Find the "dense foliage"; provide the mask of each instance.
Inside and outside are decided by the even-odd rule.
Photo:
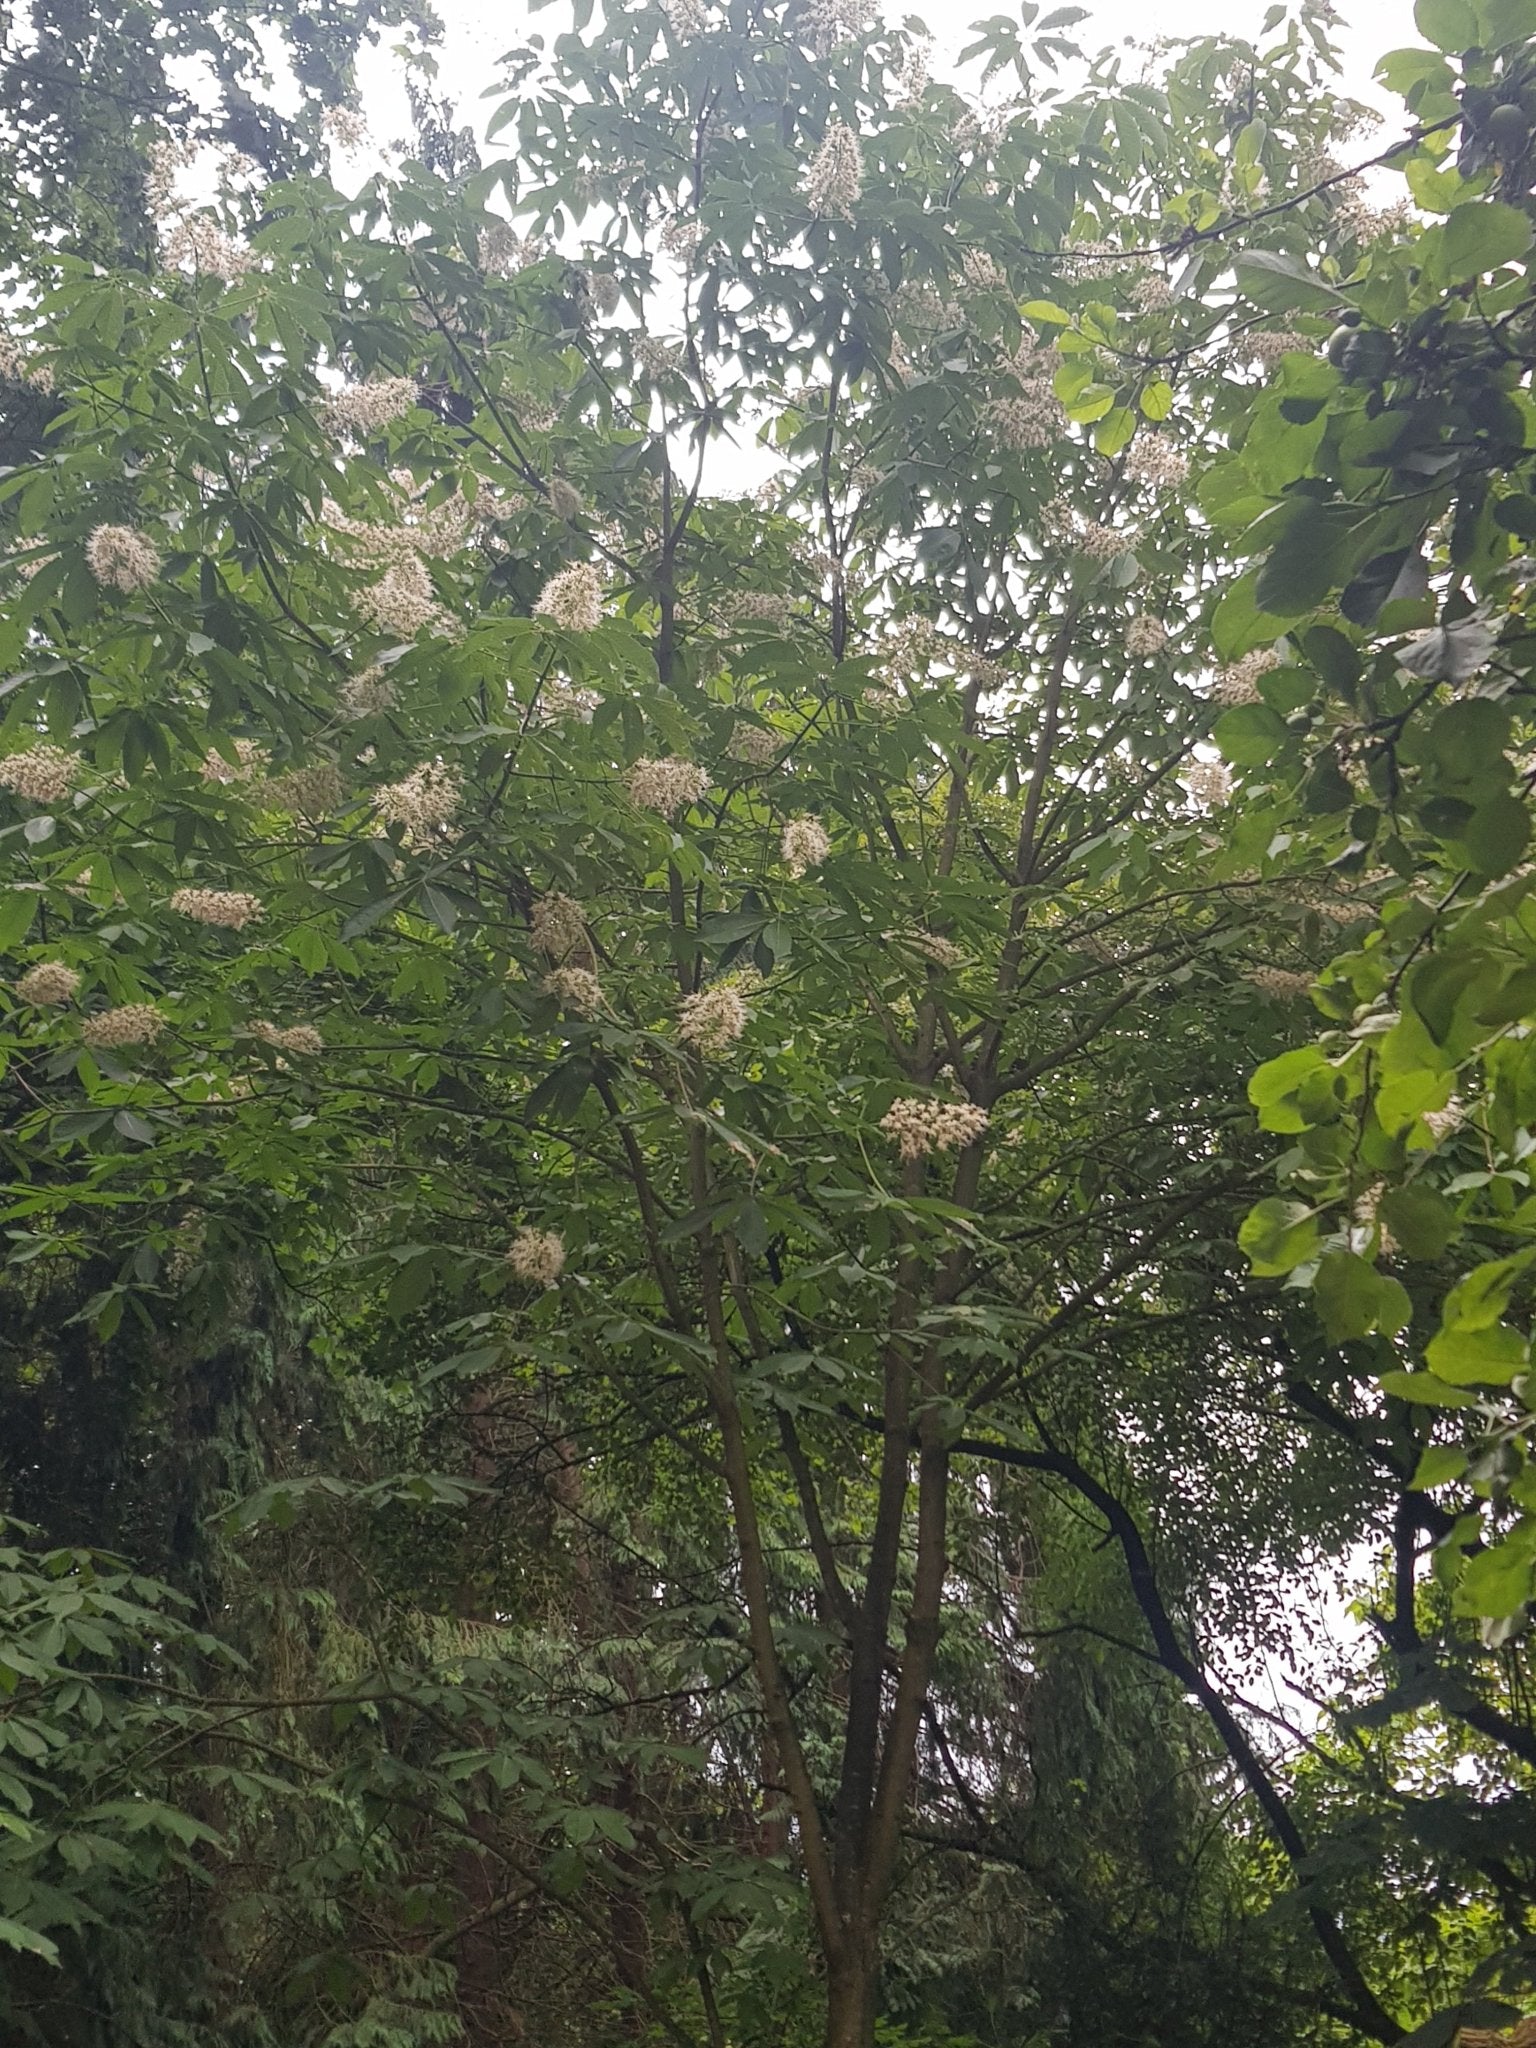
[[[1527,898],[1536,330],[1526,264],[1536,212],[1536,23],[1516,0],[1419,0],[1420,47],[1384,60],[1406,121],[1381,135],[1338,91],[1327,9],[1273,7],[1258,36],[1083,58],[1075,8],[980,23],[958,85],[930,81],[923,39],[840,0],[618,0],[508,54],[483,165],[423,85],[418,153],[377,166],[342,99],[363,13],[284,30],[307,110],[232,153],[215,119],[138,106],[97,169],[88,117],[13,104],[36,233],[18,238],[5,346],[0,762],[6,1259],[1,1327],[0,2022],[18,2040],[114,2047],[816,2042],[1450,2041],[1518,2017],[1536,1970],[1536,1708],[1525,1625],[1536,1584],[1529,1361],[1536,926]],[[242,93],[270,20],[247,15],[223,43]]]

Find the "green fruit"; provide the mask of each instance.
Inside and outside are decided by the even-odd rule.
[[[1337,361],[1347,381],[1356,384],[1379,384],[1391,370],[1396,354],[1395,344],[1390,334],[1378,329],[1357,329],[1351,331]]]
[[[1326,354],[1329,361],[1336,367],[1342,367],[1345,351],[1354,340],[1357,332],[1355,326],[1348,324],[1340,324],[1331,334],[1326,345]]]
[[[1502,162],[1515,162],[1524,155],[1530,144],[1531,132],[1529,121],[1519,106],[1507,103],[1494,108],[1487,120],[1484,131],[1487,141]]]

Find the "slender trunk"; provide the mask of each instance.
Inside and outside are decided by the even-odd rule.
[[[873,1942],[850,1935],[842,1958],[828,1970],[825,2048],[874,2048],[878,1969]]]

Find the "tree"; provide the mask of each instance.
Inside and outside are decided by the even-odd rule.
[[[481,1930],[536,1896],[609,1943],[620,2024],[728,2039],[730,1915],[783,1926],[785,1860],[802,1886],[833,2048],[874,2040],[885,1930],[915,1835],[944,1806],[991,1853],[1021,1803],[996,1702],[968,1759],[946,1733],[978,1697],[945,1661],[967,1640],[961,1544],[1021,1541],[1019,1473],[1048,1489],[1040,1526],[1090,1528],[1122,1561],[1132,1647],[1203,1711],[1175,1743],[1210,1801],[1235,1782],[1263,1828],[1210,1873],[1175,1832],[1169,1855],[1198,1887],[1207,1949],[1249,1866],[1293,1873],[1309,1946],[1276,1957],[1261,1996],[1386,2042],[1425,2007],[1423,1985],[1377,1982],[1342,1882],[1317,1877],[1304,1813],[1222,1682],[1201,1610],[1238,1566],[1182,1494],[1194,1469],[1272,1500],[1288,1543],[1332,1513],[1251,1472],[1241,1428],[1287,1384],[1285,1307],[1239,1301],[1228,1242],[1265,1174],[1240,1091],[1324,963],[1323,921],[1356,927],[1376,900],[1296,820],[1311,662],[1354,658],[1337,625],[1297,638],[1342,561],[1399,554],[1422,503],[1355,510],[1313,487],[1377,345],[1268,314],[1337,303],[1353,270],[1412,280],[1428,314],[1509,261],[1503,201],[1429,230],[1364,221],[1316,153],[1347,124],[1321,16],[1304,8],[1269,48],[1201,40],[1131,77],[1105,57],[1071,95],[1035,81],[1073,53],[1056,22],[987,25],[970,54],[1018,96],[980,109],[924,77],[921,43],[832,6],[712,9],[644,0],[508,62],[515,155],[480,169],[401,163],[350,197],[311,172],[203,208],[168,191],[159,269],[54,261],[25,342],[59,397],[46,455],[4,480],[14,528],[3,787],[13,800],[8,1108],[13,1260],[105,1266],[78,1316],[112,1361],[186,1317],[189,1274],[215,1317],[253,1260],[322,1302],[327,1344],[384,1354],[375,1296],[419,1346],[398,1376],[454,1393],[457,1476],[286,1470],[274,1414],[243,1523],[419,1500],[467,1510],[466,1548],[439,1571],[369,1563],[388,1611],[424,1641],[434,1614],[494,1633],[521,1605],[475,1555],[475,1507],[503,1476],[493,1412],[521,1413],[644,1521],[630,1572],[579,1598],[645,1627],[633,1660],[594,1659],[625,1708],[622,1740],[481,1658],[467,1680],[377,1644],[368,1686],[251,1695],[239,1723],[318,1698],[377,1717],[377,1739],[300,1767],[388,1831],[348,1830],[349,1913],[393,1897],[461,1901],[455,1966],[486,2039],[502,2021]],[[1403,1289],[1349,1250],[1316,1270],[1336,1339],[1401,1327]],[[1243,1230],[1261,1275],[1299,1268],[1319,1244],[1310,1211],[1268,1197]],[[719,448],[749,430],[775,455],[772,488],[753,499],[712,487]],[[1430,756],[1452,780],[1492,773],[1483,715]],[[1387,154],[1435,193],[1438,101]],[[1380,408],[1362,408],[1344,481],[1376,491]],[[649,1928],[665,1912],[684,1933],[672,2002],[657,1989]],[[709,1729],[690,1813],[658,1754]],[[718,1685],[739,1717],[717,1731],[699,1704]],[[1338,818],[1314,763],[1304,817]]]

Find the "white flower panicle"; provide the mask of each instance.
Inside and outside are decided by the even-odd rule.
[[[633,764],[626,777],[626,786],[630,799],[637,807],[652,810],[669,819],[682,809],[702,798],[712,785],[708,770],[681,757],[643,758]]]
[[[550,508],[556,517],[567,523],[580,518],[585,510],[580,493],[564,479],[552,476],[547,487],[547,496]]]
[[[1160,273],[1149,270],[1137,277],[1130,294],[1132,302],[1138,311],[1148,315],[1168,310],[1175,304],[1175,295],[1167,279]]]
[[[764,767],[776,761],[785,743],[783,737],[774,730],[738,720],[733,727],[728,744],[728,752],[732,758],[752,766]]]
[[[38,1006],[57,1006],[73,1001],[81,982],[80,973],[60,961],[48,961],[36,964],[21,975],[14,984],[15,994],[24,1002]]]
[[[588,1019],[596,1017],[603,1007],[603,992],[597,975],[586,968],[566,965],[552,969],[543,979],[541,986],[544,992],[556,998],[564,1008],[573,1014]]]
[[[427,629],[451,638],[459,631],[458,623],[438,605],[432,580],[424,562],[414,553],[394,563],[377,583],[358,595],[358,608],[376,629],[408,640]]]
[[[268,750],[252,739],[241,738],[234,741],[235,761],[231,762],[215,749],[210,749],[205,756],[201,768],[202,778],[209,783],[224,784],[249,779],[265,771],[269,760]]]
[[[810,44],[816,57],[825,58],[842,44],[862,32],[867,25],[871,11],[869,0],[808,0],[796,18],[796,32]]]
[[[931,40],[915,41],[909,52],[896,86],[893,104],[898,107],[920,105],[930,82],[932,44]]]
[[[1138,539],[1138,531],[1134,528],[1114,528],[1098,522],[1084,521],[1075,536],[1075,546],[1093,561],[1105,562],[1113,560],[1133,549]]]
[[[227,283],[238,282],[256,266],[257,258],[247,245],[227,233],[203,213],[181,218],[162,235],[161,254],[165,265],[189,268],[199,275],[213,277]]]
[[[524,1227],[517,1232],[505,1254],[505,1260],[517,1278],[544,1289],[552,1288],[558,1280],[565,1263],[566,1254],[563,1240],[559,1233]]]
[[[186,886],[173,892],[169,900],[170,910],[204,925],[239,930],[264,916],[264,907],[260,898],[248,892],[232,892]]]
[[[1222,807],[1230,801],[1233,793],[1233,782],[1230,772],[1223,762],[1202,760],[1193,762],[1183,773],[1182,780],[1192,801],[1200,808],[1208,810]]]
[[[978,1141],[989,1127],[989,1112],[975,1105],[922,1098],[898,1098],[880,1121],[880,1129],[897,1142],[901,1158],[915,1161],[935,1152],[958,1151]]]
[[[963,949],[945,936],[918,929],[904,935],[906,944],[939,969],[954,969],[964,964],[967,957]]]
[[[576,563],[558,572],[547,581],[534,606],[534,616],[551,618],[564,631],[591,632],[602,624],[603,585],[596,567],[589,563]]]
[[[1009,361],[1008,370],[1020,387],[1019,395],[994,399],[984,410],[984,418],[992,434],[1005,446],[1020,453],[1051,446],[1067,431],[1069,422],[1064,408],[1054,392],[1054,379],[1061,360],[1053,344],[1024,341]]]
[[[161,136],[150,143],[146,149],[147,165],[144,177],[146,202],[151,213],[160,216],[175,206],[175,185],[178,172],[195,162],[197,150],[189,140]]]
[[[1466,1113],[1465,1106],[1459,1098],[1453,1096],[1443,1108],[1422,1112],[1421,1120],[1437,1145],[1461,1127],[1465,1120]]]
[[[634,337],[632,345],[636,361],[647,376],[654,380],[664,378],[681,367],[684,353],[682,343],[642,334]]]
[[[1249,972],[1244,978],[1262,993],[1277,1001],[1294,1001],[1308,995],[1313,985],[1313,976],[1307,973],[1288,970],[1274,966],[1261,966]]]
[[[610,318],[617,312],[621,299],[621,287],[619,279],[613,272],[598,270],[589,273],[588,282],[589,297],[596,312],[603,318]]]
[[[319,408],[321,424],[328,434],[364,439],[377,434],[418,404],[417,380],[406,375],[369,380],[359,385],[346,387],[327,396]]]
[[[462,797],[461,779],[457,769],[438,760],[422,763],[398,783],[382,786],[375,794],[375,807],[385,822],[402,824],[411,836],[427,836],[447,826],[457,813]]]
[[[1261,702],[1258,679],[1279,665],[1280,657],[1274,649],[1257,649],[1219,671],[1211,692],[1212,700],[1229,707]]]
[[[540,261],[550,253],[550,244],[544,238],[536,236],[521,236],[509,222],[499,221],[479,235],[479,259],[483,269],[502,278],[511,278],[529,266]]]
[[[818,819],[802,815],[787,822],[781,836],[781,856],[791,875],[798,878],[819,865],[827,858],[831,848],[830,836]]]
[[[278,1050],[302,1056],[316,1056],[324,1051],[325,1043],[323,1036],[317,1028],[307,1024],[279,1027],[268,1021],[254,1021],[249,1028],[256,1038]]]
[[[95,1013],[83,1021],[81,1031],[83,1042],[92,1048],[109,1049],[152,1043],[166,1027],[167,1020],[153,1004],[129,1003]]]
[[[730,601],[731,610],[738,620],[778,625],[784,624],[790,616],[791,601],[780,593],[744,591],[734,593]]]
[[[707,10],[702,0],[664,0],[664,9],[672,31],[682,39],[704,32],[708,25]]]
[[[160,572],[160,556],[152,543],[134,528],[112,524],[102,524],[93,529],[86,544],[86,562],[91,575],[101,587],[115,589],[125,594],[133,594],[149,586]]]
[[[812,213],[818,217],[852,219],[852,210],[862,192],[862,158],[857,137],[845,123],[834,120],[828,127],[822,142],[804,177],[803,188]]]
[[[1133,480],[1158,488],[1176,488],[1185,482],[1189,473],[1189,463],[1186,457],[1159,436],[1143,436],[1134,440],[1125,460],[1125,474]]]
[[[1136,614],[1128,621],[1125,630],[1125,648],[1133,658],[1142,659],[1154,657],[1165,650],[1169,638],[1168,631],[1162,622],[1147,614]]]
[[[0,380],[19,385],[25,384],[44,392],[51,391],[55,382],[52,367],[45,361],[29,359],[20,341],[14,336],[0,330]]]
[[[1377,1251],[1382,1258],[1392,1258],[1399,1249],[1397,1242],[1387,1225],[1379,1218],[1379,1206],[1388,1189],[1386,1180],[1379,1180],[1365,1189],[1356,1200],[1351,1216],[1353,1244],[1351,1248],[1361,1253],[1367,1252],[1374,1237]]]
[[[961,274],[965,284],[971,291],[983,294],[1006,292],[1008,288],[1007,274],[987,251],[969,247],[963,253],[961,259]]]
[[[554,891],[534,901],[530,915],[530,932],[534,945],[551,960],[563,961],[576,951],[588,951],[586,922],[581,906],[569,896],[559,891]]]
[[[337,697],[338,712],[343,718],[354,721],[385,714],[396,707],[398,700],[395,684],[378,664],[371,666],[346,678],[341,685]]]
[[[742,1036],[751,1017],[738,987],[722,982],[684,997],[679,1012],[678,1037],[707,1057],[722,1057]]]
[[[322,117],[322,131],[329,144],[345,153],[355,153],[365,146],[369,133],[367,121],[360,111],[337,105],[327,108]]]
[[[1312,353],[1314,345],[1307,336],[1296,331],[1283,329],[1266,331],[1252,330],[1241,338],[1240,346],[1243,353],[1266,369],[1273,369],[1285,355],[1292,353]]]
[[[276,807],[297,816],[311,819],[325,817],[342,806],[347,798],[347,786],[337,766],[332,763],[320,762],[308,766],[291,768],[273,779],[262,793]]]
[[[68,799],[76,787],[82,765],[77,756],[49,742],[40,742],[23,751],[0,760],[0,787],[33,803],[58,803]]]

